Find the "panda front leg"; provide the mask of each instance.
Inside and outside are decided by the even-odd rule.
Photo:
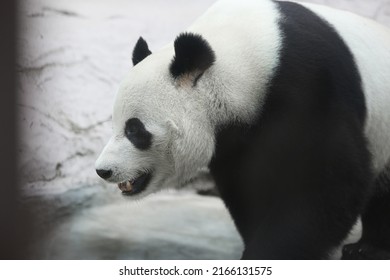
[[[299,198],[290,196],[291,202],[281,201],[282,205],[272,203],[268,204],[267,214],[263,215],[260,219],[250,221],[251,225],[257,225],[249,230],[248,228],[243,231],[243,237],[245,246],[242,259],[329,259],[334,248],[338,247],[348,234],[358,216],[356,209],[342,207],[349,204],[343,202],[343,198],[336,199],[337,194],[327,196],[323,193],[319,193],[317,199],[313,193],[313,196],[303,195]],[[352,204],[354,201],[348,201]]]
[[[287,121],[281,118],[271,122],[264,119],[258,127],[242,129],[238,127],[226,128],[218,134],[216,153],[210,167],[222,197],[243,239],[245,248],[242,259],[326,259],[333,250],[338,247],[347,236],[364,208],[372,181],[370,158],[366,142],[360,127],[352,125],[344,125],[340,120],[332,126],[326,126],[309,118],[294,119],[286,115]]]
[[[272,209],[268,209],[268,214],[260,220],[250,222],[257,227],[250,231],[246,231],[243,236],[245,246],[242,259],[297,259],[301,260],[306,259],[327,259],[331,257],[331,252],[344,240],[357,216],[356,212],[345,209],[340,205],[325,205],[325,201],[330,198],[324,197],[324,201],[317,200],[313,197],[303,196],[301,200],[292,198],[291,203],[277,206]]]
[[[390,174],[388,170],[384,170],[377,178],[375,182],[375,189],[376,191],[370,200],[362,216],[363,232],[361,240],[357,243],[344,246],[342,259],[367,259],[376,260],[383,259],[390,260]]]

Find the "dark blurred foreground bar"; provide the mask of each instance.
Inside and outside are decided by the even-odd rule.
[[[27,258],[27,239],[29,235],[29,231],[28,226],[31,222],[22,219],[23,216],[28,217],[27,213],[23,213],[18,202],[18,195],[16,169],[16,143],[17,139],[15,122],[16,118],[16,74],[15,70],[16,52],[16,47],[15,40],[17,27],[16,22],[16,15],[17,0],[0,0],[0,88],[1,92],[0,105],[0,127],[1,131],[0,142],[0,214],[0,259],[22,259]]]

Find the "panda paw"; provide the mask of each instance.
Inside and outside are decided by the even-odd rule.
[[[362,243],[358,242],[359,243],[345,245],[343,248],[342,255],[342,259],[347,260],[389,260],[390,258],[390,251],[384,250],[366,243]]]

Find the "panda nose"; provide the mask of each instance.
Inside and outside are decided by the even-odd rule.
[[[96,171],[99,176],[104,179],[106,179],[110,178],[112,174],[112,170],[97,169]]]

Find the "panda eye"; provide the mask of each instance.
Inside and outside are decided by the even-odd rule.
[[[126,127],[126,130],[125,131],[127,136],[130,136],[135,134],[140,131],[139,126],[139,124],[137,122],[132,121],[128,122],[128,123]]]
[[[145,150],[149,148],[151,146],[152,138],[152,134],[148,131],[146,129],[143,123],[137,118],[132,118],[128,120],[127,121],[125,125],[125,134],[126,136],[133,145],[137,148],[141,150]]]

